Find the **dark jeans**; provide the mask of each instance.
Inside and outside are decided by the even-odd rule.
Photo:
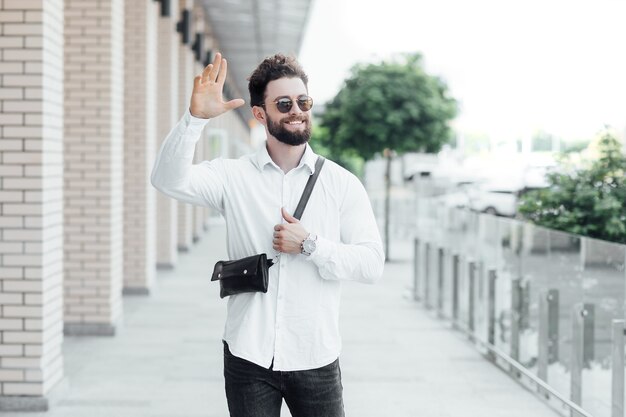
[[[338,359],[326,366],[311,370],[282,372],[264,368],[246,360],[237,357],[231,354],[226,343],[224,341],[224,369],[226,396],[231,417],[279,417],[283,397],[293,417],[345,417],[342,395],[341,373]]]

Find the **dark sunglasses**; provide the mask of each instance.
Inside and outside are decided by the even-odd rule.
[[[288,113],[292,109],[293,105],[293,100],[289,98],[285,97],[274,101],[279,112],[284,113]],[[297,97],[296,102],[301,111],[305,112],[310,110],[313,105],[313,100],[310,96],[306,95],[301,95]],[[259,106],[263,107],[266,105],[262,102]]]

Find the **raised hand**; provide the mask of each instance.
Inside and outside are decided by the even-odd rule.
[[[223,87],[226,79],[227,71],[227,60],[223,59],[220,53],[217,53],[212,63],[206,66],[202,73],[194,78],[194,85],[190,105],[190,112],[192,116],[200,118],[213,118],[223,113],[241,106],[245,103],[243,99],[234,99],[227,102],[223,102]]]

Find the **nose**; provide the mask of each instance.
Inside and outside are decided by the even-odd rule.
[[[298,105],[297,100],[297,98],[292,98],[292,106],[289,112],[289,115],[298,115],[304,113],[300,108]]]

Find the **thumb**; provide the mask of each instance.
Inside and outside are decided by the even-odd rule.
[[[283,218],[289,223],[299,223],[299,220],[294,217],[288,213],[284,207],[282,207],[281,210]]]
[[[229,109],[230,110],[232,110],[241,106],[245,103],[243,99],[234,99],[225,103],[225,107]]]

